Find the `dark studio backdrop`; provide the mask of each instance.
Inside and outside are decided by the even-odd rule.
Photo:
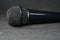
[[[5,11],[10,7],[14,5],[23,5],[27,8],[32,9],[41,10],[54,11],[60,12],[60,0],[0,0],[0,14],[7,14],[3,12],[7,12]],[[1,13],[2,12],[4,13]]]

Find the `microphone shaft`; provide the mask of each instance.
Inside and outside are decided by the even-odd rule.
[[[32,23],[30,24],[35,23],[33,24],[37,23],[48,22],[59,22],[60,20],[60,13],[58,12],[45,11],[40,11],[42,10],[38,11],[40,10],[30,10],[29,8],[29,23]]]

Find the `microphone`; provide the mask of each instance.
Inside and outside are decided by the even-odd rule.
[[[46,11],[41,10],[37,10],[27,9],[22,6],[12,6],[14,7],[10,7],[7,11],[7,19],[9,24],[15,26],[19,26],[27,24],[35,24],[39,23],[52,22],[59,22],[60,20],[60,13],[58,12]]]

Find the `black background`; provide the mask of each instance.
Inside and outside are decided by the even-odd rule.
[[[60,12],[60,0],[0,0],[0,10],[4,10],[5,11],[10,7],[14,5],[23,5],[27,8],[39,10],[43,10],[52,11],[56,11]]]

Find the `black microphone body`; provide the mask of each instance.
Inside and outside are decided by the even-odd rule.
[[[10,25],[21,25],[19,26],[27,24],[33,24],[42,23],[45,22],[43,23],[48,22],[59,22],[60,20],[60,13],[58,12],[45,11],[41,10],[35,10],[27,9],[21,6],[14,6],[10,8],[9,8],[7,12],[7,16],[8,22]]]
[[[47,11],[39,10],[30,10],[29,8],[29,22],[30,24],[35,23],[33,24],[38,23],[52,22],[59,22],[60,20],[60,13],[56,12]]]

